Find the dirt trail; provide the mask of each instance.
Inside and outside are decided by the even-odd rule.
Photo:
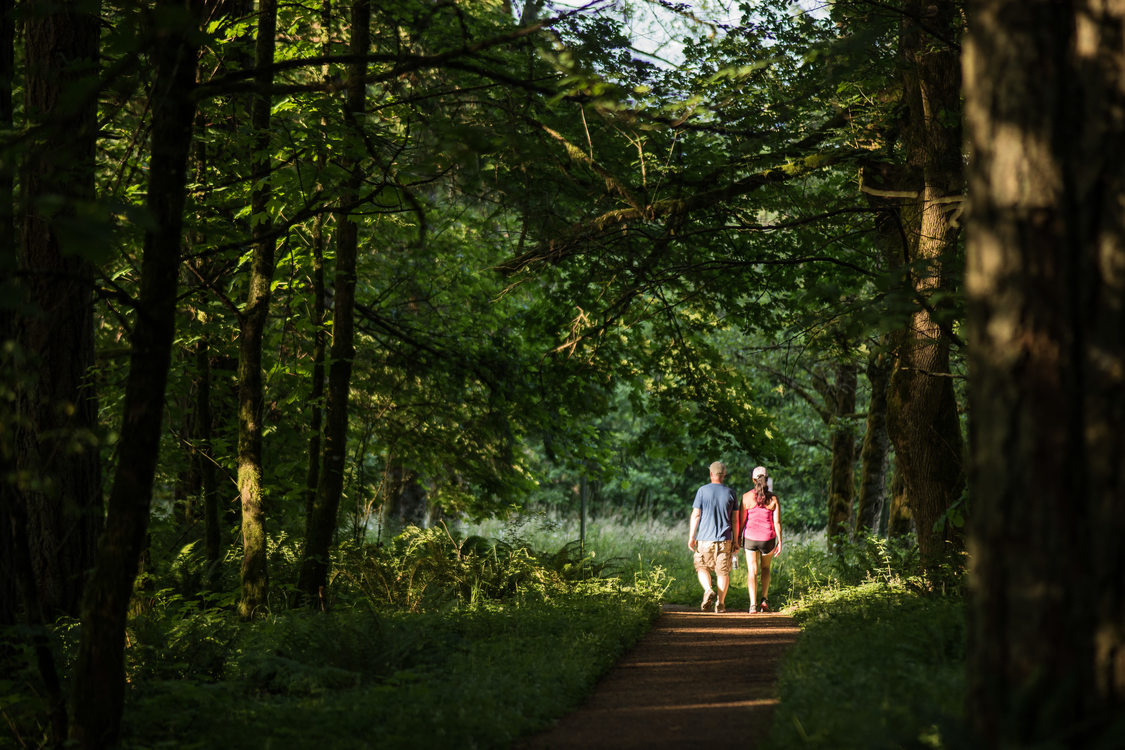
[[[555,727],[516,746],[524,750],[567,750],[573,748],[682,748],[714,743],[716,747],[753,747],[763,744],[776,704],[776,680],[783,653],[796,639],[798,629],[792,618],[777,614],[750,614],[745,611],[717,614],[669,605],[648,634],[602,680],[583,706],[561,720]]]

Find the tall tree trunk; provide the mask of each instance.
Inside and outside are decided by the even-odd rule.
[[[830,425],[832,454],[828,493],[828,509],[826,533],[828,539],[833,540],[842,534],[846,534],[854,500],[854,469],[856,453],[855,433],[852,420],[856,407],[857,373],[855,365],[841,361],[836,367],[835,381],[828,395],[828,407],[831,413]]]
[[[14,202],[15,166],[11,157],[0,159],[0,293],[5,301],[16,298],[16,291],[13,283],[17,266],[17,239]],[[0,0],[0,129],[6,132],[14,132],[14,107],[13,88],[15,69],[15,47],[14,0]],[[0,318],[9,324],[0,330],[3,341],[9,341],[14,335],[11,314],[6,305],[0,305]]]
[[[965,57],[967,142],[971,153],[968,267],[973,514],[971,544],[970,717],[979,747],[1106,747],[1119,745],[1125,725],[1125,550],[1120,538],[1125,522],[1125,314],[1125,172],[1125,2],[1036,3],[974,0]]]
[[[354,315],[358,227],[347,214],[340,214],[337,238],[334,308],[325,422],[324,450],[320,482],[308,529],[298,586],[309,602],[322,601],[322,592],[327,579],[329,547],[336,528],[337,514],[343,486],[348,419],[347,414],[352,364],[354,356]],[[351,54],[357,59],[349,67],[347,90],[346,115],[354,127],[360,128],[362,113],[366,110],[365,64],[361,58],[368,53],[370,44],[370,6],[367,0],[357,0],[352,7]],[[348,188],[341,197],[345,206],[354,202],[364,177],[358,158],[353,158]]]
[[[916,528],[923,567],[934,571],[953,551],[963,548],[963,530],[951,522],[946,511],[960,499],[964,486],[963,441],[952,379],[949,374],[951,334],[944,310],[934,301],[954,283],[951,269],[956,267],[958,232],[957,215],[964,187],[959,119],[960,107],[960,69],[956,51],[929,34],[955,39],[959,33],[958,3],[909,0],[904,4],[900,46],[903,59],[903,79],[907,118],[904,140],[908,164],[920,183],[916,207],[917,224],[907,225],[908,277],[919,306],[901,340],[892,372],[888,403],[888,425]]]
[[[324,328],[326,309],[326,301],[323,253],[327,240],[325,214],[319,213],[315,219],[312,234],[312,283],[314,299],[313,317],[314,335],[312,362],[310,402],[312,412],[309,429],[308,461],[305,488],[305,521],[306,529],[311,525],[320,478],[323,427],[326,335]],[[332,46],[331,0],[324,0],[321,4],[321,22],[319,32],[323,34],[322,51],[325,57],[331,56]],[[318,180],[317,189],[323,188],[320,178],[327,166],[327,144],[320,143],[317,155]],[[321,72],[326,81],[330,73],[329,65],[323,65]],[[322,127],[327,130],[327,119],[321,118]]]
[[[192,370],[197,362],[197,354],[195,350],[182,347],[173,352],[178,361],[173,364],[173,371],[183,371],[193,374],[187,388],[178,390],[179,403],[174,411],[179,413],[180,421],[177,453],[186,457],[186,464],[179,472],[172,489],[172,518],[178,518],[186,528],[200,517],[198,502],[201,491],[201,470],[197,436],[198,430],[197,395],[199,386],[198,377]]]
[[[0,447],[0,470],[5,478],[0,478],[0,625],[14,624],[18,619],[18,579],[14,572],[16,564],[14,535],[27,526],[25,521],[17,525],[13,515],[19,500],[13,483],[7,478],[14,475],[10,446],[3,443]],[[0,300],[13,300],[19,295],[15,282],[18,263],[17,240],[14,212],[15,172],[10,158],[0,159]],[[13,86],[15,37],[14,18],[14,0],[0,0],[0,130],[11,133],[14,129]],[[15,340],[16,335],[14,311],[7,302],[0,302],[0,344]],[[4,389],[15,391],[15,368],[9,360],[10,354],[0,351],[0,371],[4,377]],[[15,423],[14,405],[6,399],[0,399],[0,424],[7,426]]]
[[[18,317],[17,329],[26,375],[19,388],[21,419],[17,424],[16,457],[26,536],[46,616],[79,613],[84,577],[93,564],[102,513],[100,462],[96,436],[97,401],[90,375],[93,362],[93,265],[85,258],[86,247],[73,242],[64,245],[62,228],[93,202],[97,99],[92,93],[98,73],[98,4],[66,0],[45,8],[30,9],[25,19],[25,110],[35,137],[26,152],[21,175],[19,273],[22,297],[35,311]]]
[[[154,226],[145,233],[140,294],[134,326],[116,471],[109,497],[106,527],[99,541],[97,563],[83,599],[81,635],[73,678],[71,740],[79,748],[105,748],[119,737],[125,689],[124,648],[127,609],[147,531],[166,386],[174,332],[187,163],[195,105],[192,95],[197,61],[198,28],[185,27],[180,13],[162,16],[177,19],[176,25],[156,29],[151,56],[156,70],[151,94],[152,134],[147,207]],[[164,0],[169,9],[183,7],[182,0]]]
[[[887,387],[889,376],[888,360],[884,353],[877,351],[870,355],[867,367],[867,374],[871,393],[867,412],[866,427],[861,452],[860,469],[861,473],[860,484],[855,516],[855,530],[857,534],[881,532],[880,523],[886,498],[886,483],[889,452],[889,438],[886,425]]]
[[[240,321],[238,479],[241,503],[243,552],[239,614],[245,618],[252,617],[266,606],[268,595],[268,580],[263,477],[263,390],[262,365],[263,340],[267,324],[275,262],[275,246],[268,206],[271,193],[269,133],[272,98],[268,91],[273,79],[272,69],[276,31],[276,0],[262,0],[259,7],[256,55],[256,83],[258,88],[253,100],[251,122],[256,141],[253,174],[254,186],[251,215],[253,250],[248,296]]]
[[[208,336],[203,335],[196,345],[196,360],[197,384],[195,409],[196,417],[195,454],[198,466],[204,525],[205,558],[209,569],[208,586],[214,589],[222,556],[218,478],[213,449],[213,420],[211,404],[212,376]]]
[[[221,504],[217,462],[214,453],[217,425],[229,425],[235,421],[216,414],[215,406],[216,358],[209,332],[212,322],[206,309],[193,310],[192,320],[199,331],[195,349],[194,453],[204,525],[203,539],[207,566],[207,587],[213,591],[217,589],[222,571],[222,529],[229,521],[223,516],[241,512],[232,508],[225,513]],[[241,20],[253,12],[253,0],[216,0],[209,15],[215,22]],[[194,182],[199,185],[208,185],[212,163],[219,161],[208,149],[208,139],[197,139],[193,151]],[[244,52],[247,45],[241,40],[237,43],[224,46],[218,68],[213,74],[218,76],[232,68],[245,69],[253,62]],[[211,257],[192,259],[193,269],[187,277],[211,280],[222,273],[220,265]],[[199,110],[196,114],[196,129],[204,129],[212,118],[209,112]],[[233,132],[236,128],[235,117],[229,117],[218,126]],[[203,237],[188,237],[192,241],[203,242]]]
[[[326,305],[325,283],[323,263],[323,250],[326,237],[323,215],[319,215],[313,225],[313,260],[312,279],[314,299],[313,319],[314,335],[311,371],[311,385],[309,403],[312,411],[309,426],[308,458],[305,487],[305,513],[306,529],[312,524],[321,469],[324,406],[326,335],[324,328]]]
[[[48,716],[47,738],[53,745],[61,745],[67,734],[67,716],[65,694],[49,641],[43,600],[36,580],[27,533],[28,527],[27,508],[14,479],[17,475],[13,446],[9,443],[8,430],[19,422],[17,402],[6,395],[0,398],[0,424],[4,428],[0,436],[0,568],[0,627],[11,633],[20,632],[7,627],[22,624],[30,642],[42,683]],[[16,282],[19,265],[18,237],[15,219],[15,166],[10,154],[0,158],[0,315],[0,344],[16,340],[18,333],[14,301],[22,296]],[[14,101],[12,89],[15,72],[15,44],[14,3],[10,0],[0,0],[0,130],[14,132]],[[20,381],[20,352],[4,346],[0,362],[4,391],[17,394],[24,386]],[[19,652],[21,646],[10,640],[0,646],[0,668],[8,670],[8,659]]]
[[[384,469],[384,475],[381,487],[382,502],[379,507],[379,527],[378,540],[382,543],[384,536],[384,531],[391,538],[399,523],[402,513],[402,497],[404,488],[413,478],[397,461],[392,454],[388,456]]]

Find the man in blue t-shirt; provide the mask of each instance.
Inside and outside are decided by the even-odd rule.
[[[705,611],[713,606],[716,613],[725,612],[725,598],[728,588],[733,555],[737,553],[738,549],[734,531],[737,523],[737,502],[735,492],[723,483],[727,473],[725,466],[721,461],[715,461],[709,465],[710,483],[699,488],[694,499],[690,522],[688,547],[694,552],[694,566],[700,583],[705,591],[700,611]],[[715,588],[711,587],[711,571],[715,571]]]

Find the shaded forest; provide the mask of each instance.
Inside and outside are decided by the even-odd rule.
[[[52,3],[0,0],[0,394],[0,624],[31,654],[47,694],[53,741],[103,748],[121,735],[129,623],[178,554],[198,562],[189,597],[217,602],[249,627],[273,611],[333,609],[351,552],[400,549],[402,536],[526,510],[682,519],[706,464],[721,457],[744,490],[757,463],[779,478],[789,528],[825,531],[829,548],[871,535],[913,546],[922,589],[967,591],[969,728],[979,746],[1028,745],[1047,735],[1069,748],[1111,738],[1125,694],[1125,562],[1122,558],[1125,379],[1125,193],[1118,156],[1125,139],[1125,10],[1119,2],[724,2],[694,3],[525,0],[279,3],[274,0],[62,0]],[[56,663],[50,633],[61,617],[79,625],[72,663]]]

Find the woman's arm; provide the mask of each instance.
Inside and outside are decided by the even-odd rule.
[[[774,498],[773,521],[775,534],[777,541],[774,553],[775,557],[780,554],[782,547],[782,533],[780,517],[780,504],[776,496]]]

